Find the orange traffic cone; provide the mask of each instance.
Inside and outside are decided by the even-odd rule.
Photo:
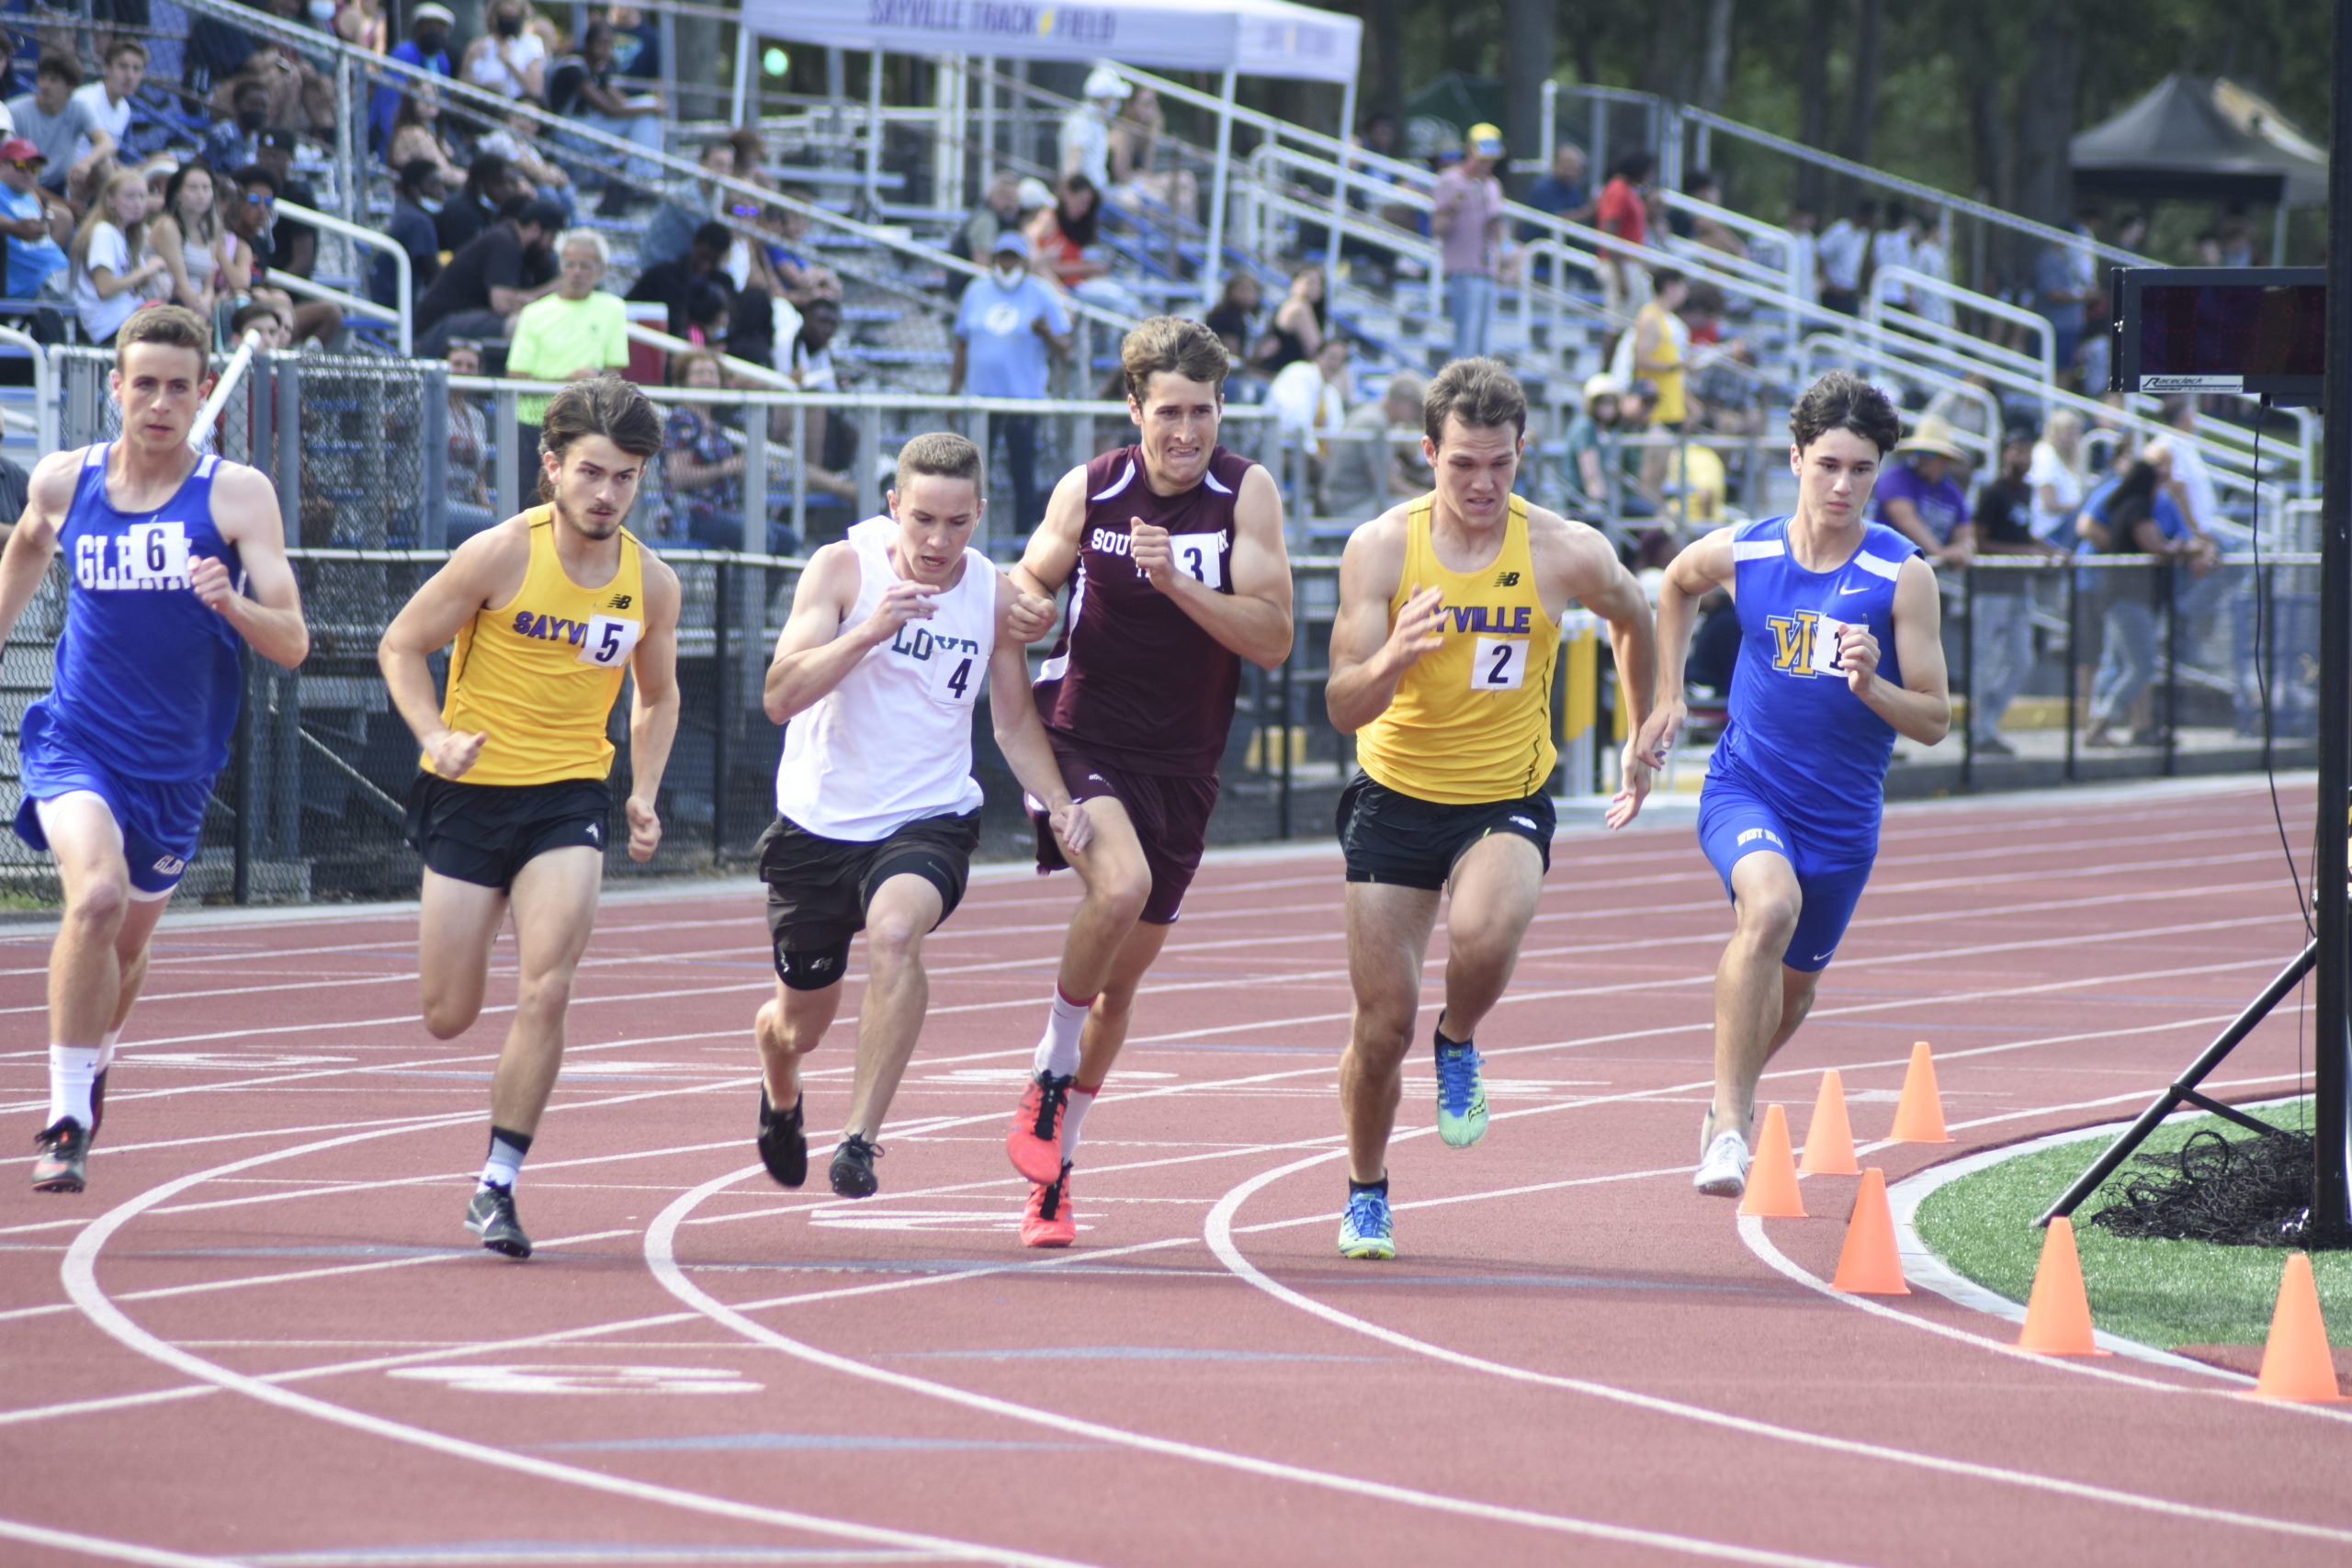
[[[1807,1218],[1798,1188],[1797,1175],[1783,1107],[1776,1103],[1768,1107],[1738,1213],[1746,1216],[1782,1218]]]
[[[1843,1091],[1841,1074],[1836,1069],[1825,1071],[1808,1128],[1800,1169],[1804,1175],[1860,1175]]]
[[[1948,1143],[1952,1141],[1947,1134],[1928,1043],[1916,1042],[1888,1141],[1902,1143]]]
[[[1882,1168],[1868,1168],[1863,1172],[1832,1287],[1844,1292],[1900,1295],[1911,1293],[1903,1277]]]
[[[2104,1356],[2112,1353],[2097,1348],[2071,1221],[2064,1215],[2052,1217],[2047,1228],[2018,1347],[2038,1354]]]
[[[2293,1403],[2336,1403],[2342,1400],[2308,1255],[2294,1252],[2287,1259],[2256,1385],[2249,1397]]]

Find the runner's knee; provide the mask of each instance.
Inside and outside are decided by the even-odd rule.
[[[424,1001],[423,1021],[429,1032],[436,1039],[448,1040],[465,1032],[478,1018],[481,1009],[480,996],[465,998],[445,996],[427,995]]]
[[[846,938],[832,946],[789,953],[779,946],[774,957],[779,979],[787,989],[797,992],[820,991],[839,983],[845,972],[850,944]]]
[[[103,871],[84,878],[68,902],[66,919],[85,933],[113,933],[121,925],[130,907],[130,886],[126,876]]]

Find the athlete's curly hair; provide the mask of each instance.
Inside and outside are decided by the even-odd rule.
[[[609,372],[569,385],[550,399],[541,420],[540,451],[561,458],[567,447],[584,435],[603,435],[629,457],[649,460],[663,448],[662,417],[636,386]],[[554,502],[554,484],[542,468],[537,491],[543,502]]]
[[[1139,403],[1145,399],[1153,374],[1166,372],[1213,387],[1219,400],[1233,362],[1222,341],[1202,322],[1185,318],[1158,316],[1145,320],[1126,334],[1122,343],[1121,358],[1126,391]]]
[[[1792,442],[1801,453],[1830,430],[1844,429],[1873,443],[1882,457],[1901,440],[1901,423],[1893,404],[1884,392],[1848,370],[1832,370],[1823,375],[1801,396],[1791,413],[1790,429]]]
[[[169,304],[153,304],[141,307],[122,325],[116,338],[116,365],[119,368],[130,345],[145,343],[193,350],[198,355],[200,367],[208,368],[214,338],[211,325],[188,308]]]

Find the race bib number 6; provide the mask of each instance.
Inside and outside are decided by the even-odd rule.
[[[579,657],[579,662],[606,668],[617,668],[628,660],[641,635],[642,622],[632,619],[595,615],[591,618]]]
[[[1523,638],[1480,637],[1475,641],[1469,684],[1474,691],[1518,690],[1524,682],[1530,641]]]
[[[128,530],[130,571],[138,578],[186,581],[189,570],[188,543],[184,525],[177,521],[134,524]]]

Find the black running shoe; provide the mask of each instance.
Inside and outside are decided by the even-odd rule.
[[[88,1142],[94,1144],[103,1122],[103,1111],[107,1069],[101,1069],[96,1072],[93,1079],[91,1094],[92,1119],[88,1133]]]
[[[763,1165],[773,1179],[783,1187],[797,1189],[805,1181],[808,1167],[808,1152],[803,1120],[803,1097],[797,1097],[791,1110],[780,1115],[774,1111],[763,1083],[761,1091],[759,1128],[757,1145]]]
[[[531,1256],[533,1244],[518,1224],[512,1189],[485,1184],[477,1189],[469,1203],[465,1221],[466,1227],[481,1236],[483,1248],[519,1259]]]
[[[77,1193],[85,1190],[89,1134],[75,1120],[62,1117],[35,1138],[40,1152],[32,1171],[32,1185],[35,1191]],[[870,1177],[867,1190],[872,1190]]]
[[[831,1184],[837,1196],[864,1199],[877,1191],[878,1184],[873,1162],[885,1152],[881,1146],[857,1134],[848,1134],[836,1149],[830,1168]]]

